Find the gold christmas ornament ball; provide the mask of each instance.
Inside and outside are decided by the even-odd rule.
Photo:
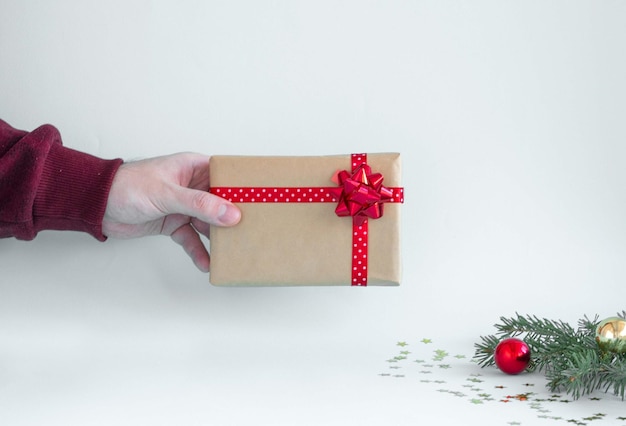
[[[604,351],[608,351],[618,353],[626,353],[626,319],[618,317],[611,317],[600,322],[596,330],[596,341],[599,347]]]

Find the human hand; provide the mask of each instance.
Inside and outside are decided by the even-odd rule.
[[[183,247],[200,271],[208,272],[210,261],[209,254],[199,235],[209,236],[209,224],[221,226],[232,226],[239,222],[242,213],[235,205],[220,197],[208,193],[209,185],[209,156],[191,153],[181,153],[158,157],[123,164],[115,176],[112,184],[102,225],[103,234],[108,237],[117,238],[132,238],[150,235],[167,235]]]

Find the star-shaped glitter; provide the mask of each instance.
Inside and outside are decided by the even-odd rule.
[[[434,361],[440,361],[444,359],[449,354],[445,351],[440,349],[436,350],[435,351],[435,355],[433,358]]]
[[[406,342],[402,341],[398,342],[397,341],[397,346],[404,347],[408,345]]]
[[[583,420],[587,421],[596,420],[602,419],[605,415],[606,414],[599,413],[598,414],[594,414],[593,416],[583,418]]]
[[[420,342],[425,344],[429,344],[432,343],[432,340],[427,338],[423,338]]]
[[[521,393],[523,394],[518,394],[514,396],[507,396],[507,398],[512,398],[516,399],[520,401],[527,401],[529,396],[533,394],[531,393]]]

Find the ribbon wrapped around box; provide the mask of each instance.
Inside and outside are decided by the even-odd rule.
[[[210,162],[210,192],[236,203],[243,213],[239,225],[227,228],[212,226],[210,232],[211,267],[210,281],[213,285],[242,286],[378,285],[385,286],[399,285],[401,273],[400,232],[400,205],[404,200],[404,191],[401,185],[401,170],[400,153],[376,153],[326,156],[212,156]]]

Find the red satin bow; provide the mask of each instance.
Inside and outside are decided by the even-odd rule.
[[[355,225],[361,225],[368,218],[376,219],[382,217],[383,213],[383,203],[391,200],[393,196],[393,191],[382,185],[383,177],[382,173],[372,173],[371,167],[365,163],[361,163],[352,173],[344,170],[337,174],[339,188],[333,188],[332,192],[339,200],[335,212],[339,217],[352,216],[354,221]]]

